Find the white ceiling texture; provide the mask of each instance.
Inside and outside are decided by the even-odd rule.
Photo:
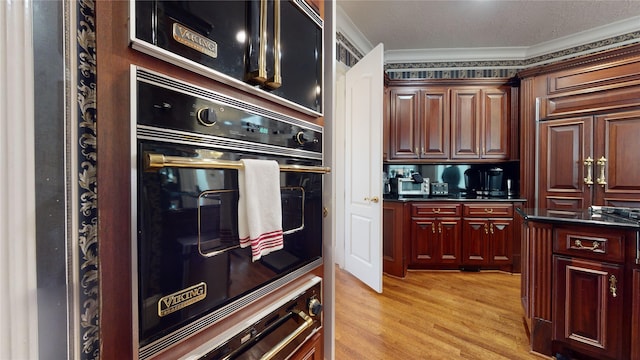
[[[349,34],[349,39],[365,53],[376,45],[383,42],[385,50],[385,62],[480,60],[520,60],[629,33],[640,31],[640,0],[582,0],[578,1],[562,0],[551,1],[541,0],[443,0],[439,1],[389,0],[337,0],[337,30]],[[629,42],[638,42],[637,37]]]

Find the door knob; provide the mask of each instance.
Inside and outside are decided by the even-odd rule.
[[[374,196],[370,198],[369,197],[365,197],[364,199],[365,201],[369,201],[374,203],[378,203],[379,202],[379,198],[376,196]]]

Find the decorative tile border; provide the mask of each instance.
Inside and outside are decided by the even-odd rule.
[[[80,323],[76,325],[80,332],[80,359],[100,359],[99,292],[99,276],[97,220],[96,141],[96,101],[97,71],[96,67],[95,4],[94,0],[80,0],[75,2],[76,19],[75,28],[70,29],[75,32],[75,53],[77,67],[75,74],[77,97],[77,119],[73,119],[72,126],[77,126],[77,140],[73,143],[78,148],[73,171],[77,172],[78,181],[76,190],[78,194],[77,210],[78,224],[77,233],[78,239],[79,261],[76,265],[80,283],[78,307]]]
[[[565,60],[588,53],[596,52],[602,49],[614,47],[617,43],[621,46],[634,42],[640,42],[640,31],[626,34],[555,52],[522,60],[471,61],[443,62],[422,62],[385,64],[385,71],[390,79],[415,79],[494,78],[509,78],[515,76],[520,71],[539,64],[555,63],[554,59]],[[351,67],[363,57],[348,40],[343,34],[337,33],[338,47],[337,60]]]

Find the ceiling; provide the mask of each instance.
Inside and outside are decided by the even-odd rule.
[[[343,11],[353,24],[372,45],[383,43],[386,52],[427,49],[449,49],[513,48],[524,49],[542,45],[607,25],[622,23],[626,26],[640,30],[640,0],[627,1],[619,0],[582,0],[578,1],[562,0],[549,1],[543,0],[443,0],[439,1],[389,0],[337,0],[338,11]]]

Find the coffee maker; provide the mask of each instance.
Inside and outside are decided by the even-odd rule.
[[[488,195],[491,197],[503,197],[507,195],[506,191],[504,190],[503,177],[504,172],[502,168],[494,167],[487,170],[486,175],[486,187],[488,190]]]

